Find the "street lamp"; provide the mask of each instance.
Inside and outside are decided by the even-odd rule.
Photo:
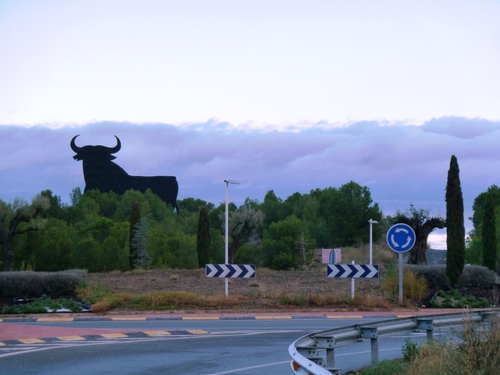
[[[226,191],[225,212],[225,264],[228,264],[228,224],[229,220],[228,209],[228,185],[231,184],[239,184],[238,182],[231,180],[223,180],[226,184]],[[228,295],[228,278],[225,278],[225,292],[226,298]]]
[[[372,228],[372,224],[378,224],[378,221],[376,221],[371,219],[368,221],[370,224],[370,228],[369,237],[370,235],[369,242],[369,264],[372,265]]]

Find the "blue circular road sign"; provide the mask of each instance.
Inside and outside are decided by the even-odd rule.
[[[399,223],[394,225],[388,230],[386,238],[388,244],[391,249],[399,253],[403,253],[409,251],[415,244],[416,240],[416,236],[414,230],[410,226],[406,224]]]

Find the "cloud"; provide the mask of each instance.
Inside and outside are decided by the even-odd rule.
[[[445,134],[464,139],[468,139],[483,135],[500,130],[500,122],[496,122],[485,119],[478,118],[470,119],[458,117],[441,117],[443,118],[433,119],[425,123],[422,127],[423,130],[427,132],[441,134]]]
[[[113,146],[116,134],[122,142],[122,148],[114,161],[132,175],[175,175],[180,183],[179,199],[190,197],[200,198],[217,204],[225,199],[224,179],[232,179],[241,183],[230,187],[230,199],[240,205],[246,197],[261,200],[270,189],[283,199],[296,192],[307,193],[316,188],[338,187],[352,180],[370,188],[373,200],[380,205],[385,214],[393,214],[397,209],[404,210],[412,203],[418,208],[430,208],[433,215],[445,215],[444,199],[447,174],[451,155],[456,155],[459,162],[466,217],[471,217],[473,199],[493,184],[499,184],[497,171],[500,167],[497,150],[500,139],[500,122],[477,120],[461,118],[432,119],[421,126],[395,124],[389,125],[384,122],[358,122],[339,127],[316,126],[290,131],[240,129],[224,123],[211,122],[178,126],[166,124],[136,124],[124,122],[103,122],[52,129],[45,127],[0,126],[0,198],[6,200],[22,197],[28,199],[45,189],[49,189],[69,203],[69,195],[73,187],[85,188],[81,163],[73,160],[69,142],[74,135],[81,134],[76,143],[81,147],[87,144]]]

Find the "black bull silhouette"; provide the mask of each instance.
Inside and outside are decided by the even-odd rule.
[[[89,145],[81,147],[76,146],[75,141],[78,135],[72,138],[70,145],[72,149],[76,154],[73,158],[76,160],[82,160],[84,177],[86,185],[84,192],[95,189],[101,192],[107,192],[112,191],[120,195],[131,189],[145,192],[148,188],[161,199],[172,206],[178,212],[177,202],[178,184],[175,176],[131,176],[123,169],[112,161],[116,157],[112,155],[121,149],[121,142],[116,135],[117,144],[115,147],[95,146]]]

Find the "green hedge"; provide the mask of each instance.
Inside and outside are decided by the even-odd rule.
[[[486,267],[469,265],[466,265],[459,279],[458,287],[475,288],[491,288],[499,283],[497,274]],[[450,287],[450,283],[446,275],[446,265],[430,265],[426,266],[418,265],[404,265],[409,269],[415,272],[419,275],[424,276],[428,282],[430,287],[441,289]]]
[[[72,270],[53,272],[37,272],[29,271],[7,272],[0,272],[0,297],[4,298],[25,297],[38,297],[45,294],[56,298],[62,296],[73,293],[78,286],[86,281],[88,271],[76,269]]]

